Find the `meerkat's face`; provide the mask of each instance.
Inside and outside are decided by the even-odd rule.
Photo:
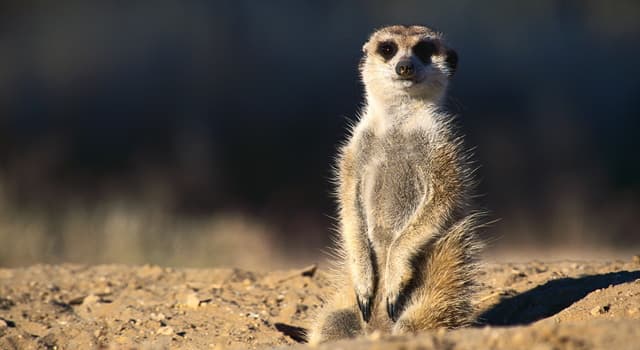
[[[439,101],[445,93],[450,77],[454,74],[457,67],[457,53],[445,45],[440,34],[429,28],[421,26],[392,26],[383,28],[373,33],[371,37],[363,47],[364,56],[360,68],[361,75],[368,95],[375,98],[393,98],[399,95],[407,95],[434,101]]]

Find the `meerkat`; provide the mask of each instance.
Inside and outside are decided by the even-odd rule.
[[[458,54],[446,44],[441,33],[424,26],[391,26],[375,31],[363,47],[363,57],[359,68],[365,89],[365,103],[358,122],[352,128],[347,142],[341,147],[336,167],[336,192],[338,203],[339,235],[337,245],[337,265],[333,272],[335,291],[319,312],[309,333],[308,340],[312,344],[365,334],[378,330],[384,333],[403,334],[427,329],[460,327],[472,323],[474,312],[472,300],[478,253],[481,246],[475,232],[482,215],[471,207],[471,194],[474,183],[469,157],[451,124],[452,116],[444,110],[443,103],[449,82],[457,69]]]

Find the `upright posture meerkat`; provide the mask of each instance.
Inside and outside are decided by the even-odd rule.
[[[360,70],[366,93],[366,103],[348,141],[342,146],[336,169],[337,195],[339,204],[340,238],[338,243],[339,263],[335,271],[335,292],[320,311],[310,331],[309,342],[313,343],[365,334],[373,330],[398,334],[442,327],[453,328],[469,324],[474,315],[471,299],[473,293],[476,256],[480,246],[474,234],[479,215],[470,207],[470,194],[473,184],[467,153],[462,149],[461,139],[453,133],[449,116],[442,106],[449,81],[457,67],[457,53],[445,44],[440,33],[424,26],[389,26],[374,32],[363,48],[364,55]]]

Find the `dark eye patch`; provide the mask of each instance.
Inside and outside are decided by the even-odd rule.
[[[376,51],[380,55],[386,60],[388,60],[392,58],[396,53],[398,48],[396,43],[395,43],[391,41],[387,41],[385,42],[381,42],[378,46]]]
[[[437,46],[433,42],[427,41],[421,41],[415,45],[412,49],[414,54],[425,64],[429,64],[431,62],[431,58],[437,51]]]

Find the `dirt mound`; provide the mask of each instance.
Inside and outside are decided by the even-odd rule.
[[[311,314],[322,302],[322,295],[327,289],[327,278],[313,266],[298,270],[257,273],[235,269],[176,269],[153,266],[132,267],[122,266],[40,265],[21,269],[0,269],[0,349],[61,348],[196,348],[200,349],[253,348],[293,345],[302,340]],[[373,335],[360,339],[344,341],[322,347],[358,349],[380,348],[461,349],[493,348],[500,349],[589,349],[594,348],[631,349],[640,344],[640,263],[638,258],[628,262],[572,262],[500,264],[486,264],[481,276],[482,287],[478,297],[479,323],[477,327],[451,331],[438,330],[413,336],[397,337]]]

